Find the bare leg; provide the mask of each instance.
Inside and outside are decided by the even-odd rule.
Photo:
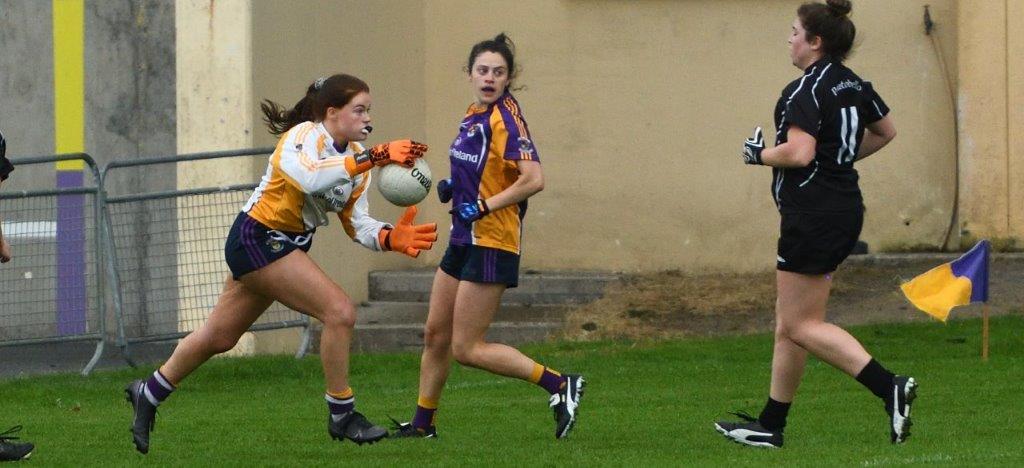
[[[169,380],[171,384],[176,385],[212,356],[230,350],[237,342],[242,335],[271,304],[272,300],[228,276],[222,292],[207,321],[199,328],[188,335],[178,344],[170,358],[160,369],[161,374]]]
[[[789,403],[793,401],[803,375],[806,363],[807,351],[777,332],[774,346],[771,376],[770,397],[778,402]]]
[[[438,269],[435,275],[431,291],[429,309],[424,331],[424,349],[421,359],[419,386],[419,395],[434,402],[439,400],[450,370],[452,334],[452,324],[455,300],[459,284],[457,279]]]
[[[838,326],[825,322],[825,310],[831,285],[831,279],[825,275],[805,275],[782,271],[777,271],[777,280],[779,299],[776,313],[778,322],[778,332],[791,341],[822,360],[852,376],[856,376],[872,358],[854,337]],[[788,363],[779,362],[779,367],[786,373],[791,373],[795,360]],[[790,392],[783,384],[776,390],[783,394],[795,392],[795,385]],[[773,361],[773,391],[775,391],[774,374],[775,363]]]
[[[322,271],[304,251],[297,250],[261,269],[246,275],[241,279],[244,284],[293,309],[320,320],[323,324],[320,352],[327,388],[331,392],[341,392],[349,388],[348,378],[350,343],[356,316],[355,308],[349,296]]]
[[[482,369],[497,374],[529,381],[536,363],[513,347],[497,343],[487,343],[485,337],[506,286],[498,284],[475,283],[463,281],[459,283],[455,304],[453,320],[452,350],[455,359],[462,364]]]

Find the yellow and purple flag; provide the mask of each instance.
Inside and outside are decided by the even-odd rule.
[[[899,286],[907,298],[915,307],[945,323],[952,308],[958,306],[976,302],[988,302],[988,274],[990,243],[986,240],[982,240],[958,259],[934,268]]]

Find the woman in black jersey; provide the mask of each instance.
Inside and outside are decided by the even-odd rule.
[[[772,194],[781,215],[781,233],[778,243],[776,325],[770,392],[767,403],[757,419],[740,412],[741,422],[718,422],[715,429],[734,441],[758,447],[782,447],[787,414],[802,377],[808,352],[850,375],[884,401],[892,443],[902,443],[909,434],[911,405],[917,384],[913,378],[893,375],[874,359],[854,337],[839,327],[824,321],[832,273],[853,249],[862,228],[864,207],[853,163],[876,152],[896,136],[886,105],[870,84],[842,64],[853,44],[856,29],[848,16],[852,6],[848,0],[828,0],[826,4],[817,2],[800,5],[789,42],[792,63],[805,72],[784,89],[775,110],[776,146],[766,149],[760,127],[744,145],[743,156],[746,163],[773,167]]]

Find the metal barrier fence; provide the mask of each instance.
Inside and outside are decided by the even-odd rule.
[[[13,252],[13,260],[0,268],[0,346],[78,341],[97,341],[96,350],[82,372],[88,374],[101,357],[106,339],[107,321],[104,278],[100,266],[104,253],[100,235],[102,197],[99,172],[93,159],[85,153],[21,158],[14,161],[19,170],[15,175],[27,172],[49,177],[53,170],[42,165],[47,163],[70,162],[73,170],[55,170],[56,189],[35,189],[24,177],[14,177],[4,182],[0,198],[0,214],[3,220],[2,231]]]
[[[170,173],[157,167],[175,165],[175,174],[184,169],[182,163],[227,158],[249,158],[271,154],[273,147],[243,150],[214,152],[110,162],[104,168],[100,179],[105,191],[104,215],[107,221],[105,238],[109,241],[108,269],[113,287],[113,303],[119,326],[119,344],[128,356],[128,344],[181,338],[203,323],[216,302],[229,271],[224,261],[224,241],[229,228],[257,184],[240,183],[167,190],[141,188],[138,183],[128,189],[115,190],[117,178],[137,179],[146,175]],[[298,327],[306,328],[296,356],[302,356],[309,346],[310,319],[275,302],[249,330],[253,331]],[[249,180],[248,165],[240,177]]]
[[[97,363],[108,340],[115,339],[130,364],[129,344],[180,339],[202,324],[218,298],[229,271],[224,261],[223,245],[230,226],[255,187],[248,164],[237,173],[238,183],[201,184],[189,189],[178,188],[179,174],[188,173],[186,166],[198,161],[232,158],[251,163],[253,157],[270,155],[272,147],[108,162],[101,172],[89,154],[74,154],[13,159],[19,175],[5,182],[0,193],[0,214],[3,232],[14,252],[14,260],[0,268],[0,346],[91,340],[98,342],[95,353],[81,372],[87,375]],[[310,319],[275,302],[249,330],[254,331],[300,327],[304,329],[296,357],[304,355],[310,345]],[[61,161],[83,161],[86,170],[57,174],[58,189],[30,189],[28,173],[38,173],[37,165]],[[61,177],[78,177],[62,189]]]

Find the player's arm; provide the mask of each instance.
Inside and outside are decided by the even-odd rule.
[[[285,137],[286,141],[281,146],[278,166],[289,181],[306,193],[316,193],[352,179],[375,166],[397,163],[411,166],[416,158],[421,157],[427,149],[426,145],[408,140],[385,143],[353,155],[328,157],[321,159],[318,153],[325,144],[324,137],[312,129],[313,123],[307,123],[291,129]]]
[[[389,224],[377,220],[369,215],[367,197],[365,193],[370,183],[370,174],[368,173],[357,178],[358,184],[350,196],[343,209],[337,213],[339,219],[346,234],[354,241],[371,250],[378,251],[385,250],[383,242],[379,241],[378,234],[383,230],[391,228]]]
[[[758,164],[781,168],[800,168],[808,166],[815,158],[816,138],[795,125],[791,125],[787,132],[787,142],[770,148],[765,147],[761,127],[756,128],[753,137],[747,139],[744,144],[742,155],[746,164]]]
[[[495,211],[523,201],[542,190],[544,186],[543,174],[540,163],[534,160],[516,160],[517,166],[520,175],[514,183],[504,190],[486,199],[480,199],[475,202],[465,202],[454,207],[449,212],[456,215],[462,223],[469,224]]]
[[[542,168],[540,163],[536,161],[524,160],[517,160],[517,167],[520,175],[513,184],[504,190],[486,199],[487,206],[492,210],[498,210],[521,202],[536,194],[543,190],[544,186],[544,180]]]
[[[894,124],[889,116],[885,117],[866,126],[864,135],[857,155],[856,160],[860,160],[868,157],[884,147],[896,137],[896,129]]]
[[[322,136],[312,128],[313,123],[305,123],[295,127],[284,136],[285,140],[280,146],[278,158],[272,157],[271,161],[283,174],[288,182],[294,185],[305,193],[318,193],[352,178],[346,168],[344,158],[338,157],[331,157],[319,159],[317,152],[319,147],[323,146]]]
[[[372,167],[390,164],[399,164],[412,168],[415,159],[423,156],[428,149],[428,145],[407,139],[405,140],[398,140],[380,144],[354,155],[345,158],[345,168],[352,177],[369,171]]]

